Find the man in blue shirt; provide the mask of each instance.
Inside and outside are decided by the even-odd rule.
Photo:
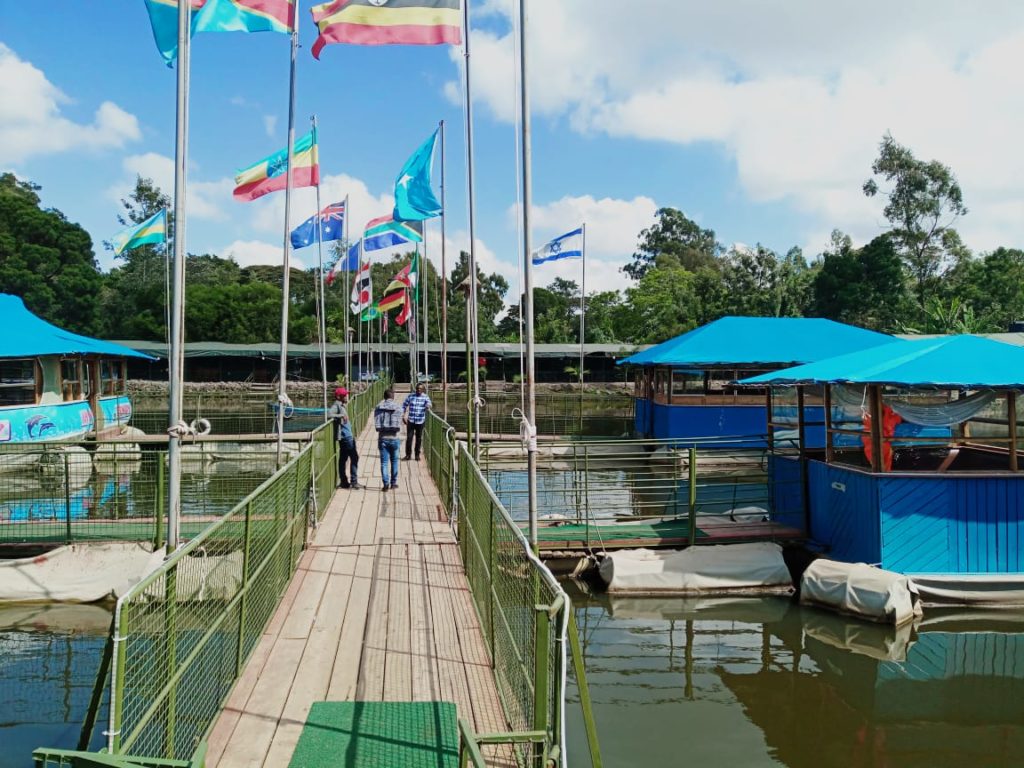
[[[335,390],[335,401],[328,411],[328,417],[334,421],[338,458],[338,485],[342,488],[358,489],[358,465],[359,457],[347,410],[348,392],[344,387],[340,387]],[[350,481],[346,476],[346,463],[349,463]]]
[[[422,435],[428,410],[432,408],[432,403],[425,391],[425,385],[421,383],[416,386],[416,392],[407,396],[403,404],[403,420],[407,426],[406,446],[404,458],[407,462],[411,458],[410,454],[414,447],[415,460],[420,462]],[[415,439],[415,446],[412,445]]]

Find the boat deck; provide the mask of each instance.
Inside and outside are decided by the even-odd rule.
[[[367,484],[366,489],[337,491],[282,600],[212,730],[206,765],[221,768],[288,766],[312,704],[319,701],[448,701],[456,703],[458,714],[478,732],[508,731],[489,660],[456,543],[425,462],[402,462],[398,491],[380,492],[380,460],[370,426],[359,437],[360,479]],[[510,754],[491,751],[488,765],[514,766]]]

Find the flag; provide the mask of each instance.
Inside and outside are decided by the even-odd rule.
[[[318,59],[323,48],[328,44],[339,43],[361,45],[384,45],[397,44],[416,45],[461,44],[461,8],[459,0],[334,0],[311,7],[311,13],[320,33],[312,48],[313,56]]]
[[[380,311],[386,312],[399,306],[406,304],[406,295],[404,287],[403,289],[393,293],[385,292],[385,296],[378,302],[377,306]]]
[[[382,314],[376,306],[371,305],[362,312],[361,319],[364,322],[368,322],[379,318]]]
[[[113,236],[111,243],[114,247],[115,256],[119,256],[126,250],[132,249],[145,244],[166,243],[167,211],[163,210],[139,224],[121,231]]]
[[[232,195],[239,201],[251,201],[271,192],[287,189],[287,176],[288,154],[286,148],[238,172],[235,179],[236,187]],[[294,165],[292,176],[294,187],[306,187],[318,185],[319,180],[318,149],[314,130],[294,141]]]
[[[297,249],[309,246],[316,242],[316,220],[320,222],[321,241],[325,242],[341,239],[344,235],[344,221],[345,209],[344,202],[329,205],[293,230],[290,237],[292,246]]]
[[[372,290],[371,277],[371,268],[369,262],[360,266],[355,278],[350,298],[351,309],[353,314],[358,314],[363,310],[370,306]]]
[[[442,207],[434,195],[431,185],[431,172],[434,150],[438,134],[438,129],[416,150],[403,167],[396,179],[395,190],[395,205],[392,218],[399,221],[420,221],[437,216],[442,212]]]
[[[348,249],[347,254],[343,255],[339,254],[329,266],[329,270],[325,278],[326,282],[328,286],[332,285],[339,271],[355,271],[359,269],[360,262],[359,243],[357,242]]]
[[[248,32],[270,31],[290,33],[294,9],[294,0],[191,0],[192,16],[190,33],[243,31]],[[178,31],[178,0],[145,0],[155,41],[160,52],[168,66],[172,65],[177,55]]]
[[[583,230],[582,226],[572,231],[562,235],[552,240],[532,253],[532,264],[536,266],[551,261],[572,258],[581,258],[583,254]]]
[[[364,251],[368,252],[391,247],[411,242],[417,243],[423,241],[423,226],[421,222],[413,222],[395,221],[392,215],[374,219],[367,223],[363,236],[364,242]]]
[[[385,290],[385,294],[396,290],[411,289],[415,289],[417,284],[418,276],[418,254],[414,254],[410,262],[397,273]]]
[[[400,313],[396,316],[395,320],[397,324],[402,325],[406,323],[411,317],[412,302],[405,302]],[[410,340],[412,340],[412,324],[410,323],[409,329],[410,336]]]

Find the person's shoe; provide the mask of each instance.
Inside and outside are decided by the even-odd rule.
[[[415,459],[417,462],[421,461],[421,459],[420,455],[416,455],[415,458]]]
[[[382,492],[386,492],[389,490],[390,486],[386,484],[382,486]]]
[[[411,459],[412,458],[408,455],[406,455],[403,460],[406,461],[410,461]]]
[[[337,487],[341,489],[348,489],[352,486],[350,484],[346,482],[347,483],[339,483]]]
[[[362,488],[363,487],[356,482],[352,482],[349,486],[345,486],[353,490],[357,490]]]
[[[394,489],[398,489],[398,487],[399,487],[397,482],[391,484],[390,488],[394,490]]]

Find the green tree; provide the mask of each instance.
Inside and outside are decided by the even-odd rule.
[[[667,267],[648,270],[635,286],[626,290],[626,301],[630,306],[629,321],[634,330],[633,338],[622,340],[629,343],[658,343],[692,329],[698,325],[697,312],[698,301],[695,288],[696,280],[694,273],[680,267]]]
[[[934,291],[936,279],[946,258],[963,246],[952,224],[967,212],[960,187],[951,170],[939,161],[919,161],[909,149],[899,144],[887,133],[881,141],[879,155],[872,165],[873,174],[889,185],[885,191],[873,177],[863,184],[863,192],[870,198],[881,193],[887,198],[883,213],[892,226],[890,234],[913,279],[918,302],[923,308],[930,292]]]
[[[97,333],[99,325],[96,300],[103,279],[97,267],[90,236],[80,225],[69,222],[61,211],[41,208],[38,185],[18,180],[12,173],[3,173],[0,177],[0,291],[20,296],[29,310],[66,329],[87,334]]]
[[[907,304],[905,287],[904,267],[889,234],[881,235],[860,249],[855,249],[849,237],[837,230],[832,233],[832,244],[824,253],[818,269],[813,278],[810,314],[881,331],[891,331],[897,328],[901,313],[913,311]]]
[[[723,281],[729,297],[729,312],[736,315],[753,316],[775,316],[779,306],[779,276],[778,261],[774,252],[758,244],[755,248],[734,247],[726,254],[723,272]]]
[[[498,326],[497,319],[505,308],[504,302],[509,286],[504,277],[496,273],[485,275],[477,266],[479,297],[478,317],[479,337],[480,342],[499,341],[501,337]],[[448,341],[465,342],[466,292],[461,286],[468,283],[469,271],[469,253],[462,251],[452,271],[449,281],[448,300]]]
[[[633,254],[633,261],[622,270],[633,279],[640,279],[656,264],[681,267],[691,271],[704,267],[714,267],[721,249],[712,230],[702,228],[679,210],[672,208],[662,208],[657,211],[655,224],[639,233],[638,251]]]

